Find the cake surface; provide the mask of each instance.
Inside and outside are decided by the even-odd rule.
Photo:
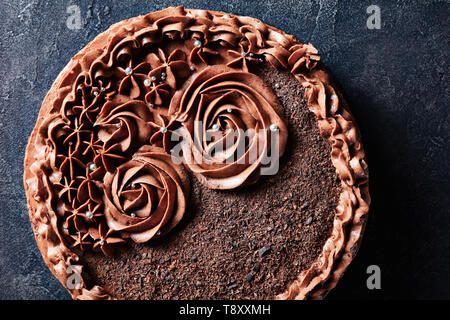
[[[45,99],[26,151],[24,179],[31,221],[38,246],[48,267],[75,299],[287,299],[322,298],[335,285],[358,250],[368,211],[368,172],[358,130],[343,98],[334,87],[313,45],[300,43],[291,36],[256,19],[217,12],[172,7],[161,11],[119,22],[97,37],[76,55],[59,75]]]

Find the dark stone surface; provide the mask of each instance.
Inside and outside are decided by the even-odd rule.
[[[294,35],[303,42],[312,42],[318,49],[351,105],[362,132],[370,166],[372,202],[370,219],[360,252],[336,288],[328,297],[332,299],[361,298],[365,299],[416,298],[450,298],[450,272],[449,151],[448,147],[450,127],[449,108],[449,1],[400,1],[378,0],[327,1],[275,0],[245,1],[231,0],[218,2],[197,0],[191,1],[64,1],[16,0],[0,2],[0,67],[0,221],[0,299],[69,299],[68,295],[44,264],[31,232],[22,182],[23,158],[28,136],[33,128],[42,100],[59,72],[74,54],[111,24],[126,18],[180,4],[187,7],[220,10],[242,15],[250,15]],[[373,264],[380,265],[382,274],[382,290],[368,290],[366,286],[366,268]],[[72,4],[80,5],[83,25],[79,31],[66,28],[66,7]],[[367,6],[377,4],[381,10],[381,30],[369,30],[366,26]]]

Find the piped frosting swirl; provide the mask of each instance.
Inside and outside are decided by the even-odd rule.
[[[183,152],[186,165],[202,183],[211,188],[218,189],[228,189],[255,182],[259,179],[262,163],[267,160],[270,152],[277,154],[277,158],[283,154],[287,139],[287,127],[278,114],[281,110],[278,100],[270,88],[255,74],[240,71],[221,65],[206,67],[184,90],[180,92],[172,99],[169,112],[176,119],[181,122],[186,130],[187,149]],[[270,131],[271,126],[277,130]]]
[[[131,160],[119,166],[114,173],[107,173],[104,178],[105,194],[105,215],[107,223],[111,230],[118,231],[122,234],[129,237],[134,241],[140,243],[145,242],[153,238],[162,236],[174,228],[181,220],[186,210],[189,193],[189,181],[187,175],[182,166],[173,163],[170,156],[162,148],[151,146],[144,146],[134,155]]]

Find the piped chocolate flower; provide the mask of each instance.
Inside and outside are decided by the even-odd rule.
[[[106,103],[95,124],[99,129],[98,134],[99,138],[104,142],[104,149],[113,151],[113,147],[120,150],[119,155],[129,151],[134,148],[136,149],[147,141],[151,134],[151,128],[146,123],[152,119],[152,114],[148,107],[144,102],[137,100],[132,100],[117,106],[113,103]]]
[[[160,80],[167,83],[172,89],[176,89],[177,85],[177,79],[189,77],[190,71],[189,66],[186,62],[186,55],[181,49],[176,49],[167,56],[165,52],[160,48],[158,48],[157,54],[151,53],[147,55],[146,60],[151,65],[152,69],[148,76],[155,77],[155,80]]]
[[[93,249],[100,249],[105,255],[109,256],[113,256],[113,251],[115,246],[119,244],[125,243],[126,241],[120,237],[113,236],[114,231],[108,228],[105,222],[101,221],[98,226],[98,228],[89,228],[88,233],[94,240]]]
[[[119,93],[129,95],[131,99],[136,99],[140,97],[145,91],[143,89],[145,80],[148,80],[148,73],[150,72],[151,68],[150,64],[146,62],[142,62],[134,68],[131,67],[131,59],[129,65],[129,66],[124,69],[120,67],[117,67],[117,74],[123,78],[119,86]]]
[[[173,163],[170,156],[161,148],[146,145],[135,154],[131,160],[119,166],[114,173],[107,173],[104,178],[105,204],[105,213],[106,221],[110,229],[119,232],[124,236],[130,237],[134,241],[140,243],[145,242],[153,238],[162,236],[174,228],[181,220],[185,214],[189,192],[189,183],[187,175],[182,166]]]
[[[179,126],[179,122],[172,118],[170,120],[165,116],[159,113],[155,115],[153,120],[149,122],[149,125],[155,130],[150,138],[150,144],[163,148],[165,152],[169,153],[174,144],[181,140],[181,136],[175,131]]]
[[[244,72],[248,72],[248,63],[252,62],[256,63],[260,60],[255,56],[255,54],[249,50],[249,48],[242,45],[240,45],[240,51],[234,50],[229,50],[227,51],[229,55],[233,60],[228,63],[227,66],[234,68],[241,68]]]
[[[150,90],[148,92],[145,96],[145,100],[149,107],[153,108],[156,106],[160,106],[164,104],[168,99],[170,95],[170,89],[171,89],[169,85],[165,83],[161,83],[157,84],[156,82],[152,82],[150,86]]]
[[[182,122],[184,130],[179,131],[184,141],[182,153],[186,167],[205,185],[214,189],[231,189],[239,186],[256,182],[261,174],[262,165],[268,158],[269,153],[277,159],[271,159],[275,161],[283,154],[287,139],[287,127],[277,112],[281,112],[281,107],[276,96],[268,86],[257,75],[232,69],[222,65],[206,67],[190,84],[187,88],[172,99],[168,114],[178,121]]]
[[[202,43],[202,41],[198,39],[193,39],[190,44],[192,48],[189,55],[189,62],[192,64],[198,63],[198,59],[206,65],[210,65],[210,58],[220,55],[218,51],[208,47]]]

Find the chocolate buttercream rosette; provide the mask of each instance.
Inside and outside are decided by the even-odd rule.
[[[61,72],[45,99],[26,151],[24,179],[31,221],[38,246],[48,267],[75,299],[97,299],[114,298],[109,291],[88,281],[79,257],[85,252],[97,251],[109,256],[114,254],[114,248],[129,242],[143,243],[173,233],[189,209],[190,188],[188,175],[193,175],[208,189],[235,189],[259,181],[268,153],[280,158],[289,145],[287,123],[282,117],[282,108],[272,89],[254,71],[264,63],[281,70],[289,70],[305,89],[309,110],[315,114],[321,135],[331,143],[331,161],[341,182],[341,193],[334,217],[333,227],[321,252],[310,267],[300,272],[297,279],[275,297],[285,299],[321,298],[333,288],[356,253],[365,224],[370,199],[368,192],[368,172],[358,130],[343,98],[333,85],[322,65],[317,50],[310,44],[301,44],[291,36],[256,19],[203,10],[195,10],[176,7],[148,14],[117,23],[101,34],[78,53]],[[178,158],[172,151],[180,140],[187,146]],[[79,276],[73,284],[73,274]]]
[[[288,132],[284,121],[280,117],[281,108],[277,98],[269,87],[255,74],[240,71],[221,65],[207,67],[201,71],[183,91],[179,91],[171,101],[170,112],[172,116],[183,124],[186,146],[183,150],[184,162],[191,172],[206,186],[215,189],[230,189],[255,182],[260,178],[263,162],[277,161],[284,151],[286,144]]]

